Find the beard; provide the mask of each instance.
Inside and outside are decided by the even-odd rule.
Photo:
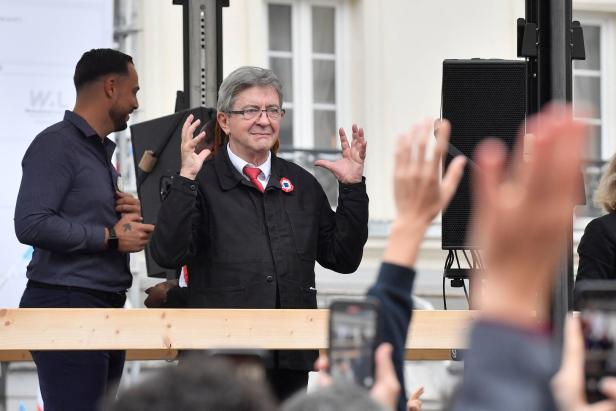
[[[113,123],[114,131],[115,132],[121,131],[127,129],[127,117],[129,113],[122,111],[116,109],[112,107],[109,112],[109,115]]]

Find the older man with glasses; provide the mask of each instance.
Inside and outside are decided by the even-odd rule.
[[[198,308],[316,308],[315,261],[324,267],[342,273],[352,273],[358,268],[367,237],[368,201],[363,174],[366,146],[363,129],[353,125],[351,143],[342,128],[339,132],[343,157],[335,162],[318,160],[315,164],[331,171],[339,181],[339,197],[337,211],[332,210],[322,187],[311,174],[299,166],[276,156],[281,122],[284,116],[281,83],[271,70],[254,67],[241,67],[230,74],[223,82],[219,91],[217,122],[218,134],[212,149],[197,150],[205,138],[205,132],[194,135],[201,122],[189,116],[182,128],[180,175],[173,179],[168,195],[161,205],[156,228],[151,241],[151,252],[160,265],[172,268],[187,265],[189,276],[188,288],[174,288],[162,283],[149,290],[148,306],[184,306]],[[317,351],[280,351],[274,353],[268,376],[279,399],[284,399],[307,384],[308,373],[317,357]]]

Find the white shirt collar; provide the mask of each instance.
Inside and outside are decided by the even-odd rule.
[[[232,152],[229,144],[227,144],[227,151],[231,162],[236,170],[245,178],[249,180],[247,176],[243,172],[244,167],[247,165],[251,167],[256,167],[260,169],[261,173],[258,177],[259,180],[267,183],[269,180],[271,172],[271,152],[268,152],[268,156],[265,162],[259,166],[255,166],[255,165],[247,162]]]

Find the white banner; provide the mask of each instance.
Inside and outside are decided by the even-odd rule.
[[[0,0],[0,165],[2,173],[0,205],[0,286],[0,307],[17,307],[26,281],[25,270],[31,255],[30,247],[20,244],[15,237],[13,221],[15,203],[21,179],[21,160],[29,144],[39,132],[63,118],[64,110],[73,108],[75,95],[72,79],[76,62],[84,52],[92,48],[111,47],[113,31],[113,0]]]

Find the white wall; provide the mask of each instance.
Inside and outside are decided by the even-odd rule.
[[[440,110],[440,92],[442,73],[442,60],[446,58],[515,58],[516,40],[516,18],[524,16],[523,2],[515,0],[474,0],[461,2],[421,1],[400,1],[381,2],[365,1],[360,4],[363,12],[364,61],[367,69],[363,81],[365,122],[371,142],[368,163],[369,190],[371,201],[371,218],[388,219],[393,217],[392,188],[389,182],[392,165],[393,152],[396,136],[415,122],[427,116],[438,117]]]
[[[0,299],[0,307],[17,306],[26,282],[25,272],[31,253],[29,247],[19,243],[14,233],[13,219],[15,204],[21,178],[21,160],[27,148],[36,135],[49,126],[63,118],[65,109],[73,109],[75,94],[72,79],[75,65],[83,52],[95,47],[110,47],[112,38],[112,4],[106,0],[25,0],[18,2],[7,0],[0,0],[0,107],[0,165],[2,172],[2,194],[0,198]]]
[[[137,49],[135,60],[136,67],[139,77],[141,89],[138,95],[140,107],[136,122],[150,119],[173,113],[175,106],[176,91],[183,89],[183,72],[182,17],[182,7],[175,5],[169,0],[139,0],[137,19],[137,27],[139,31],[135,45]]]

